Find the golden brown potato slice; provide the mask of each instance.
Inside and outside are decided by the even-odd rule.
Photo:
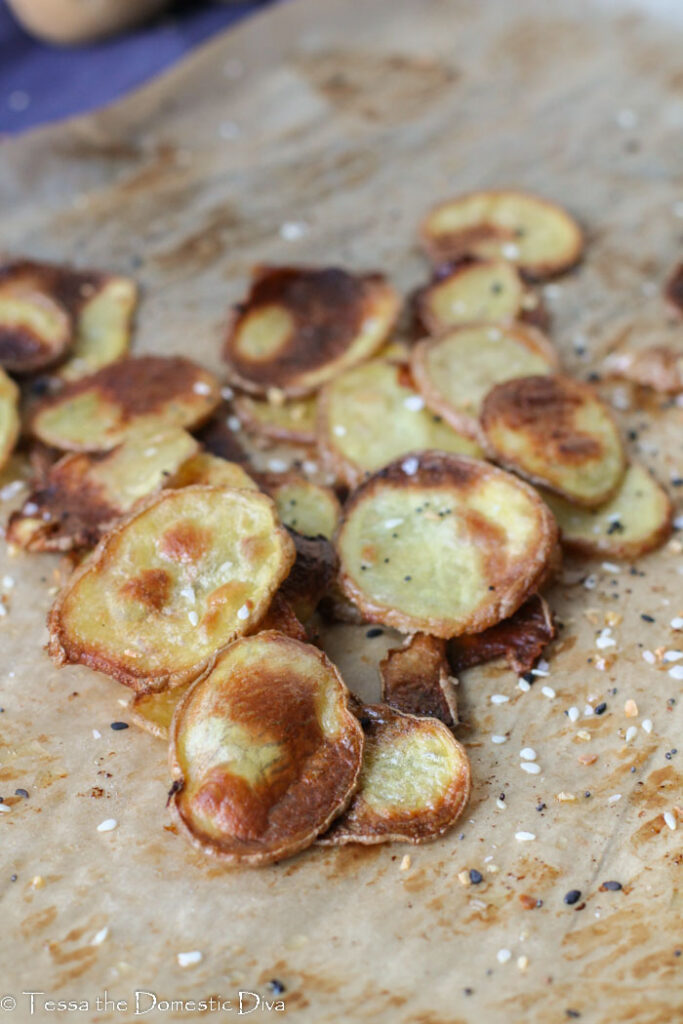
[[[595,507],[609,499],[619,487],[626,467],[625,453],[617,426],[611,412],[590,386],[567,377],[556,376],[531,376],[503,382],[492,389],[483,401],[480,420],[489,454],[499,463],[583,506]]]
[[[393,328],[401,305],[399,295],[380,274],[354,275],[336,268],[262,267],[256,272],[248,298],[238,308],[225,345],[224,354],[233,381],[242,389],[257,395],[266,395],[271,388],[291,397],[306,396],[345,369],[364,361],[380,348]]]
[[[655,344],[638,350],[616,351],[607,356],[604,362],[605,372],[612,376],[626,379],[634,383],[660,392],[675,394],[683,389],[683,346],[678,350],[671,346]]]
[[[536,594],[527,601],[510,617],[480,633],[460,636],[450,641],[448,647],[448,656],[452,670],[457,674],[469,668],[504,657],[512,670],[521,675],[531,670],[549,642],[556,636],[556,630],[552,613],[547,603],[541,596]]]
[[[345,508],[336,543],[340,559],[342,589],[370,621],[380,622],[406,632],[419,631],[446,638],[468,632],[479,632],[513,613],[544,579],[552,563],[557,541],[556,522],[534,490],[521,480],[486,463],[465,457],[432,451],[411,454],[381,470],[354,492]]]
[[[43,401],[33,413],[30,426],[35,436],[47,444],[66,451],[98,451],[110,449],[120,443],[128,433],[153,426],[193,427],[207,419],[218,403],[220,396],[218,383],[212,375],[191,361],[178,357],[172,358],[146,356],[120,360],[92,375],[67,384],[58,394]]]
[[[287,401],[262,400],[249,395],[238,395],[234,400],[234,407],[239,418],[246,430],[254,434],[268,439],[285,441],[295,444],[314,445],[316,441],[316,425],[317,403],[315,396]]]
[[[530,318],[534,324],[547,317],[538,297],[526,287],[517,268],[505,260],[472,260],[468,259],[441,271],[434,281],[417,292],[414,305],[417,325],[427,334],[437,335],[454,327],[478,322],[509,323]]]
[[[665,297],[676,312],[683,315],[683,262],[680,262],[674,269],[666,283],[664,291]]]
[[[272,497],[275,501],[282,523],[306,537],[324,537],[329,540],[334,534],[341,512],[341,507],[333,489],[313,483],[294,472],[279,474],[260,474],[259,479],[262,489]]]
[[[583,245],[582,233],[577,223],[565,210],[553,203],[534,195],[506,190],[472,192],[442,203],[431,210],[422,223],[420,233],[422,244],[429,257],[438,265],[468,256],[510,260],[529,278],[544,279],[556,275],[572,267],[581,257]]]
[[[408,714],[437,718],[451,728],[458,724],[456,681],[452,676],[446,654],[446,640],[423,633],[416,633],[400,648],[391,649],[379,665],[382,684],[382,699],[393,708]]]
[[[110,675],[139,692],[164,689],[199,677],[212,663],[218,651],[260,622],[293,562],[296,550],[285,528],[279,524],[273,502],[260,492],[203,486],[163,491],[117,525],[69,580],[49,613],[49,651],[56,664],[81,663]]]
[[[470,765],[466,752],[443,723],[432,718],[421,718],[404,714],[385,705],[365,705],[359,710],[365,741],[359,787],[347,810],[317,842],[321,845],[344,845],[350,843],[374,844],[393,841],[417,844],[436,839],[450,829],[464,809],[469,798],[471,783]]]
[[[547,491],[540,492],[557,519],[563,546],[580,554],[626,559],[633,559],[660,546],[671,533],[673,506],[665,491],[642,465],[633,462],[627,469],[620,487],[610,501],[595,509],[581,508]]]
[[[356,788],[362,760],[363,732],[349,705],[349,695],[339,672],[319,649],[272,631],[267,631],[232,643],[219,657],[212,671],[189,691],[175,712],[171,729],[170,762],[174,782],[170,798],[171,813],[184,836],[205,853],[232,864],[264,865],[306,849],[347,806]]]
[[[411,371],[416,386],[429,408],[443,417],[455,429],[477,438],[479,429],[478,420],[481,404],[489,391],[497,384],[514,378],[553,373],[558,369],[558,356],[549,340],[535,328],[518,325],[498,325],[489,323],[458,327],[432,339],[424,339],[413,348],[411,356]]]
[[[288,530],[296,548],[296,560],[282,586],[282,593],[291,605],[298,618],[305,623],[311,618],[321,599],[331,587],[338,571],[338,560],[333,545],[322,536],[314,537],[306,537],[293,530]]]
[[[199,447],[198,442],[182,429],[172,427],[135,432],[115,449],[102,453],[72,453],[63,457],[48,470],[45,478],[20,509],[10,517],[7,534],[8,542],[31,551],[63,551],[93,547],[102,535],[125,513],[131,510],[136,502],[168,485],[169,478]]]
[[[129,349],[133,317],[138,299],[137,284],[131,279],[115,275],[96,275],[75,313],[75,334],[74,343],[67,360],[58,369],[57,376],[64,380],[72,381],[93,373],[124,357]]]
[[[206,452],[198,452],[190,457],[167,482],[166,486],[170,488],[179,488],[199,484],[233,487],[239,489],[258,489],[258,485],[238,463],[231,462]]]
[[[390,361],[376,360],[346,372],[324,388],[319,399],[319,439],[326,466],[351,487],[356,486],[367,476],[406,452],[431,448],[480,456],[481,450],[476,442],[455,431],[438,416],[426,409],[424,399],[406,383],[404,367]]]
[[[74,321],[72,313],[64,301],[67,296],[64,289],[58,289],[59,271],[51,266],[23,261],[0,267],[0,366],[17,374],[34,372],[52,365],[63,357],[74,337]]]
[[[18,409],[19,397],[19,390],[16,385],[0,367],[0,469],[6,464],[11,455],[19,435],[20,421]]]

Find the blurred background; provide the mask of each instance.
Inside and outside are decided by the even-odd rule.
[[[107,104],[174,63],[193,48],[275,0],[127,0],[0,0],[0,135],[10,135]]]

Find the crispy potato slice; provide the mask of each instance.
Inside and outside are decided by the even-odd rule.
[[[549,642],[556,636],[556,630],[552,613],[547,603],[540,595],[535,594],[510,617],[480,633],[460,636],[450,641],[448,647],[448,656],[452,670],[457,674],[469,668],[504,657],[512,670],[521,675],[531,670]]]
[[[178,357],[170,358],[146,356],[120,360],[92,375],[67,384],[60,392],[41,403],[33,414],[30,425],[35,436],[49,445],[68,451],[98,451],[110,449],[120,443],[128,433],[156,425],[192,428],[208,418],[218,403],[220,396],[218,383],[212,375],[191,361]]]
[[[435,279],[416,293],[414,300],[416,323],[426,334],[437,335],[454,327],[477,322],[508,323],[529,318],[536,324],[540,316],[547,317],[538,297],[526,287],[517,268],[505,260],[474,260],[466,259],[455,265],[440,269]]]
[[[424,339],[415,346],[411,355],[411,372],[417,388],[428,406],[454,428],[476,438],[479,430],[478,419],[481,405],[488,392],[497,384],[513,378],[554,373],[558,368],[558,356],[549,340],[535,328],[518,325],[498,325],[489,323],[458,327],[433,339]]]
[[[365,736],[365,746],[358,790],[347,810],[318,841],[319,845],[336,846],[350,843],[373,844],[393,841],[417,844],[436,839],[450,829],[465,808],[470,795],[471,771],[466,752],[443,723],[433,718],[420,718],[402,713],[385,705],[365,705],[359,710]]]
[[[312,482],[294,472],[279,474],[260,474],[259,479],[262,489],[272,497],[275,501],[282,523],[306,537],[323,537],[329,540],[333,536],[341,514],[341,507],[336,495],[332,489]]]
[[[167,482],[166,486],[170,488],[179,488],[199,484],[203,484],[215,486],[225,486],[240,489],[258,489],[258,485],[239,463],[229,461],[206,452],[198,452],[190,457]]]
[[[414,450],[437,448],[445,451],[477,455],[482,453],[477,443],[454,430],[439,417],[424,408],[424,399],[406,384],[404,367],[390,361],[376,360],[346,372],[323,389],[319,401],[319,440],[326,466],[351,487],[357,486],[365,477],[401,455]]]
[[[370,621],[380,622],[406,632],[420,631],[447,638],[467,632],[479,632],[513,613],[547,576],[556,548],[558,527],[534,489],[513,476],[486,463],[466,457],[432,451],[411,454],[375,474],[352,495],[346,506],[336,540],[341,566],[341,588]]]
[[[10,517],[7,534],[8,542],[31,551],[63,551],[93,547],[104,532],[141,499],[168,485],[169,478],[199,447],[198,442],[182,429],[173,427],[140,431],[130,435],[116,449],[103,453],[72,453],[64,456],[47,471],[46,477],[21,508]]]
[[[327,592],[336,578],[338,569],[338,558],[333,546],[324,536],[306,537],[291,529],[289,533],[294,543],[296,551],[296,559],[287,578],[282,585],[282,594],[289,602],[298,618],[305,623],[310,619],[322,598]]]
[[[381,274],[354,275],[338,268],[266,267],[257,269],[248,298],[237,310],[223,351],[233,383],[255,395],[266,395],[271,388],[285,395],[295,397],[308,395],[343,370],[364,361],[380,348],[393,328],[400,308],[400,297]]]
[[[96,275],[96,280],[92,282],[91,289],[78,309],[75,318],[75,341],[68,358],[58,369],[57,376],[66,381],[72,381],[96,372],[124,357],[129,349],[133,317],[138,301],[138,291],[136,283],[131,279],[116,275]]]
[[[317,398],[313,396],[283,402],[259,399],[249,395],[238,395],[234,400],[234,405],[237,415],[247,431],[264,438],[285,441],[295,444],[312,445],[316,443],[316,430]]]
[[[633,462],[627,469],[620,487],[611,500],[598,508],[592,509],[581,508],[547,491],[540,492],[557,519],[563,546],[581,554],[632,560],[662,545],[672,530],[673,506],[666,492],[643,466]]]
[[[504,382],[491,389],[483,402],[480,420],[489,454],[499,463],[583,506],[595,507],[609,499],[620,486],[626,467],[625,451],[613,415],[589,385],[564,376],[527,376]]]
[[[12,453],[19,435],[20,427],[20,421],[18,408],[19,402],[19,390],[16,385],[0,367],[0,469],[6,464]]]
[[[676,312],[683,315],[683,262],[680,262],[673,270],[665,285],[664,294],[667,300]]]
[[[232,643],[219,657],[212,671],[191,689],[176,710],[171,727],[170,762],[174,782],[169,803],[174,820],[187,838],[204,853],[232,864],[264,865],[306,849],[347,806],[356,788],[362,763],[363,731],[349,707],[349,694],[338,671],[320,650],[271,630]]]
[[[52,365],[61,359],[71,344],[74,336],[74,318],[64,299],[64,289],[58,289],[59,273],[56,267],[23,261],[0,267],[0,366],[17,374],[34,372]]]
[[[432,209],[421,224],[420,235],[422,244],[427,254],[437,265],[469,256],[484,258],[506,259],[515,264],[528,278],[543,279],[554,276],[572,267],[581,257],[583,245],[582,233],[576,221],[558,205],[534,195],[507,190],[472,192],[442,203]]]
[[[654,344],[638,350],[614,351],[607,356],[604,362],[604,370],[608,375],[628,380],[634,383],[660,392],[675,394],[683,389],[683,346],[678,350],[671,346]]]
[[[94,552],[72,576],[54,604],[49,617],[49,651],[56,664],[81,663],[108,674],[139,692],[158,690],[197,678],[210,667],[219,651],[262,619],[275,593],[295,559],[295,545],[278,521],[274,504],[266,495],[253,491],[194,485],[180,490],[165,490],[132,513],[103,538]]]
[[[389,650],[379,667],[382,685],[382,700],[393,708],[408,714],[437,718],[450,728],[458,724],[456,681],[452,676],[446,654],[446,640],[423,633],[416,633],[402,647]]]

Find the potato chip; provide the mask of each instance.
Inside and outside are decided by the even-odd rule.
[[[170,488],[179,488],[199,484],[203,484],[215,486],[225,486],[240,489],[258,489],[258,485],[239,463],[229,461],[206,452],[198,452],[190,457],[167,482],[166,486]]]
[[[294,560],[296,549],[285,528],[278,523],[275,506],[267,496],[255,491],[194,485],[180,490],[165,490],[132,513],[102,539],[92,555],[76,570],[57,599],[49,616],[49,651],[56,664],[80,663],[108,674],[139,692],[158,690],[197,678],[212,665],[217,653],[238,636],[250,631],[263,617]]]
[[[531,670],[549,642],[556,636],[556,630],[552,613],[547,603],[540,595],[535,594],[510,617],[482,632],[470,635],[461,635],[448,643],[448,656],[452,670],[457,674],[469,668],[504,657],[512,670],[521,676]]]
[[[433,339],[426,339],[415,345],[411,355],[411,371],[416,386],[429,408],[440,415],[454,428],[476,438],[478,434],[478,420],[481,404],[489,391],[497,384],[510,379],[556,372],[558,367],[558,356],[548,339],[535,328],[519,325],[474,324],[453,329]]]
[[[443,723],[435,719],[403,714],[385,705],[365,705],[359,714],[366,739],[358,790],[347,810],[318,841],[319,845],[372,844],[394,841],[418,844],[436,839],[452,827],[466,806],[471,788],[471,770],[466,752]]]
[[[317,403],[315,396],[287,401],[262,400],[249,395],[238,395],[234,400],[235,411],[246,430],[260,437],[297,444],[312,445],[316,443],[316,425]]]
[[[408,639],[403,647],[391,649],[380,663],[380,674],[382,682],[382,700],[393,708],[408,714],[437,718],[451,728],[458,724],[456,681],[452,676],[446,654],[446,640],[423,633],[417,633]]]
[[[289,602],[298,618],[305,623],[311,618],[321,599],[327,592],[336,578],[338,567],[337,555],[331,543],[322,536],[306,537],[293,530],[288,530],[296,548],[296,560],[282,586],[282,594]]]
[[[663,393],[678,394],[683,388],[683,345],[678,349],[666,344],[654,344],[644,348],[625,351],[614,351],[607,356],[604,362],[605,373]]]
[[[75,334],[74,343],[67,360],[58,368],[57,377],[67,381],[72,381],[96,372],[125,356],[129,349],[133,315],[138,301],[137,284],[131,279],[115,275],[96,275],[91,284],[91,289],[75,313]]]
[[[368,618],[407,632],[420,631],[444,638],[485,629],[514,612],[549,573],[556,548],[557,530],[553,517],[533,489],[517,478],[486,463],[466,457],[433,451],[409,454],[371,477],[352,495],[345,508],[336,542],[341,564],[340,582],[345,593]]]
[[[224,349],[224,356],[233,382],[242,389],[257,395],[266,395],[272,388],[292,398],[309,394],[343,370],[364,361],[380,348],[393,328],[400,308],[400,297],[381,274],[354,275],[338,268],[261,267],[256,272],[249,295],[237,309]]]
[[[362,760],[363,732],[349,705],[349,694],[337,670],[320,650],[271,630],[233,642],[219,657],[210,674],[193,686],[176,710],[171,729],[170,762],[174,781],[168,805],[181,832],[204,853],[231,864],[266,865],[307,848],[347,806],[356,788]]]
[[[0,469],[6,464],[11,455],[19,435],[20,421],[18,409],[19,397],[19,390],[16,385],[0,367]]]
[[[570,378],[561,376],[530,376],[501,383],[492,389],[483,402],[480,421],[488,451],[497,462],[558,493],[575,503],[590,507],[601,505],[616,492],[623,478],[626,465],[625,452],[613,415],[590,386]]]
[[[145,430],[131,434],[116,448],[104,453],[72,453],[64,456],[48,470],[38,489],[32,492],[22,508],[10,517],[7,534],[8,542],[31,551],[63,551],[93,547],[104,532],[141,499],[168,485],[169,478],[199,447],[198,443],[183,429],[171,427]]]
[[[401,365],[390,361],[374,360],[345,373],[324,388],[319,399],[319,440],[324,459],[328,468],[351,487],[357,486],[365,477],[401,455],[414,450],[437,448],[445,451],[479,455],[482,451],[474,441],[455,431],[439,417],[425,408],[424,399],[405,382],[405,372]]]
[[[57,291],[58,275],[56,268],[24,261],[0,267],[0,366],[17,374],[37,372],[61,360],[74,338],[74,322],[72,314]]]
[[[184,358],[146,356],[124,359],[105,367],[96,373],[68,384],[55,395],[42,402],[34,412],[30,424],[34,435],[47,444],[66,451],[97,451],[110,449],[120,443],[128,433],[153,426],[173,426],[190,428],[207,419],[219,401],[219,385],[215,378],[196,364]]]
[[[341,507],[334,491],[330,488],[315,484],[294,472],[279,474],[260,474],[259,479],[261,486],[275,501],[281,520],[285,525],[307,537],[316,537],[321,536],[330,540],[335,531],[341,512]]]
[[[429,257],[438,265],[468,256],[490,259],[505,259],[517,265],[528,278],[543,279],[554,276],[572,267],[581,257],[583,245],[582,233],[577,223],[565,210],[553,203],[530,194],[506,190],[472,192],[442,203],[431,210],[422,223],[420,233],[422,244]]]
[[[246,465],[249,461],[249,456],[237,435],[231,407],[227,402],[222,402],[206,422],[193,432],[206,452],[224,460]]]
[[[618,491],[606,504],[594,509],[581,508],[547,491],[540,492],[557,519],[563,546],[580,554],[623,559],[634,559],[658,547],[665,542],[672,529],[673,506],[665,491],[642,465],[633,462],[627,469]]]

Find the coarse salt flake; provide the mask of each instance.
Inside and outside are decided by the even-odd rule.
[[[683,665],[677,665],[669,670],[668,675],[672,678],[676,680],[683,680]]]
[[[410,457],[402,462],[402,469],[405,474],[409,476],[414,475],[417,471],[419,467],[419,463],[418,459],[414,457]]]
[[[179,966],[184,967],[191,966],[199,963],[203,959],[203,955],[200,951],[196,950],[195,951],[181,952],[177,954],[177,959]]]
[[[653,723],[651,719],[647,718],[642,721],[642,727],[645,732],[649,734],[653,731]]]
[[[111,819],[106,819],[100,823],[97,827],[97,832],[107,832],[112,831],[116,828],[118,823],[116,819],[110,818]]]
[[[104,942],[108,935],[109,929],[105,926],[94,935],[91,941],[91,945],[96,946],[100,945]]]
[[[248,606],[245,604],[241,606],[237,612],[237,617],[241,620],[245,620],[249,617],[250,611]]]
[[[637,733],[637,726],[631,726],[626,730],[625,739],[627,743],[632,741],[636,737]]]
[[[492,704],[501,704],[509,701],[509,697],[507,695],[499,694],[493,694],[490,699]]]
[[[569,718],[572,723],[576,722],[580,716],[580,712],[578,707],[574,706],[569,708],[567,713]]]
[[[520,756],[523,760],[530,761],[535,761],[537,757],[536,751],[532,748],[528,747],[524,747],[520,752]]]
[[[549,699],[553,699],[556,697],[556,693],[554,689],[548,686],[543,686],[541,693]]]
[[[511,958],[512,954],[510,950],[505,948],[501,948],[496,954],[498,962],[502,964],[507,963]]]
[[[541,771],[541,766],[534,762],[520,762],[520,768],[524,771],[529,774],[539,774]]]
[[[411,395],[406,397],[403,403],[404,407],[410,411],[421,411],[424,407],[424,399],[418,395]]]
[[[519,842],[527,842],[535,840],[536,838],[535,834],[525,831],[520,831],[515,833],[515,839]]]
[[[501,744],[507,742],[507,736],[503,735],[495,734],[491,736],[491,741],[495,744]]]
[[[677,824],[676,818],[674,814],[670,811],[666,811],[663,815],[664,821],[669,829],[673,831],[676,830]]]

